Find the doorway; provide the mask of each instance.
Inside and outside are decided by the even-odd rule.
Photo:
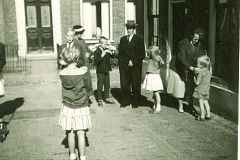
[[[53,51],[53,34],[52,21],[51,0],[25,0],[25,5],[26,23],[27,45],[28,53],[46,53],[50,51]]]
[[[172,20],[173,18],[172,25],[172,43],[173,55],[176,55],[177,53],[178,47],[178,43],[183,39],[186,37],[185,30],[185,23],[186,19],[185,12],[185,3],[181,3],[183,2],[179,3],[173,3],[172,6]]]

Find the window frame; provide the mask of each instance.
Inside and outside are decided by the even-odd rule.
[[[113,11],[112,13],[113,7],[113,0],[99,0],[104,2],[108,1],[109,5],[109,38],[108,36],[109,40],[112,40],[113,38],[113,23],[112,25],[113,19]],[[79,0],[80,2],[80,26],[81,24],[84,28],[83,13],[83,6],[84,0]],[[87,42],[91,43],[94,43],[95,41],[98,42],[98,39],[85,39],[86,42],[89,43]],[[83,36],[84,38],[84,35]]]

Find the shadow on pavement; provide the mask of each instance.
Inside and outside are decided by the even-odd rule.
[[[111,91],[112,96],[116,99],[117,102],[118,100],[118,103],[122,104],[122,96],[121,89],[119,88],[112,88]],[[148,107],[152,108],[153,104],[153,102],[148,100],[148,97],[146,97],[142,95],[141,94],[141,98],[140,107]]]
[[[122,101],[121,92],[120,88],[111,88],[111,92],[110,90],[111,94],[116,101],[117,101],[120,105]]]
[[[177,98],[176,98],[169,94],[163,93],[161,93],[161,104],[168,107],[178,109],[178,104],[179,106],[178,102]],[[188,113],[195,117],[197,117],[199,114],[194,107],[190,107],[185,103],[187,102],[183,103],[183,110]]]
[[[65,133],[66,135],[63,140],[62,139],[61,145],[64,145],[65,148],[69,148],[68,141],[68,132],[70,131],[66,131]],[[75,148],[78,149],[78,144],[77,141],[78,143],[78,138],[76,132],[75,133]],[[89,147],[90,146],[89,143],[87,135],[87,133],[85,133],[85,139],[86,147]]]
[[[10,119],[7,121],[9,121],[13,118],[14,114],[17,109],[18,108],[22,106],[24,102],[24,98],[20,97],[21,98],[16,98],[13,100],[7,101],[1,104],[0,105],[0,118],[3,118],[4,116],[12,114]]]
[[[15,112],[17,109],[18,108],[22,106],[24,102],[24,98],[16,98],[16,99],[4,102],[5,103],[0,104],[0,118],[2,119],[4,116],[12,114],[9,120],[8,121],[4,121],[0,123],[0,141],[2,144],[4,140],[5,141],[8,134],[9,134],[9,129],[8,131],[7,126],[13,117]]]

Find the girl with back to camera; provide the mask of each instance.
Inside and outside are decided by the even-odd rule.
[[[160,113],[161,109],[161,103],[160,90],[163,90],[163,86],[161,78],[159,74],[160,72],[159,65],[164,63],[160,55],[160,50],[155,46],[151,46],[153,47],[149,47],[150,55],[150,59],[148,63],[146,74],[143,84],[143,88],[150,91],[153,91],[154,97],[154,104],[153,109],[148,112],[151,114],[156,114]]]
[[[75,134],[78,138],[78,147],[80,155],[80,160],[86,160],[85,153],[86,146],[85,139],[85,135],[89,128],[91,128],[91,121],[89,107],[89,103],[87,94],[86,89],[87,87],[84,82],[86,77],[85,73],[87,72],[87,67],[76,68],[77,62],[80,54],[79,50],[73,47],[63,49],[61,54],[61,58],[67,63],[67,67],[60,71],[59,73],[62,84],[62,101],[63,105],[61,109],[58,123],[62,128],[62,129],[67,131],[68,138],[69,152],[70,160],[75,160],[77,157],[75,153]]]
[[[210,106],[208,102],[209,97],[210,83],[212,72],[211,65],[209,57],[204,55],[204,56],[199,57],[197,60],[197,68],[198,68],[195,74],[194,79],[195,84],[197,85],[194,90],[193,97],[198,99],[199,100],[200,108],[200,117],[196,117],[196,120],[203,121],[207,120],[211,120],[210,111]],[[206,111],[206,116],[205,114]]]

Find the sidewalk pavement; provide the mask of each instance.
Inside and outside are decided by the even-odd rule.
[[[213,119],[209,122],[201,122],[195,121],[193,116],[188,113],[181,114],[177,112],[174,99],[169,96],[162,96],[163,105],[161,114],[155,115],[149,115],[148,112],[152,103],[152,94],[143,90],[144,105],[136,109],[128,108],[119,108],[118,102],[120,93],[119,88],[120,87],[118,70],[111,71],[111,79],[112,95],[116,100],[116,104],[112,105],[105,105],[100,108],[95,101],[91,106],[92,127],[87,134],[89,145],[87,148],[87,159],[90,160],[151,160],[214,160],[237,160],[237,140],[238,136],[237,125],[216,115],[212,114]],[[19,83],[10,83],[5,87],[6,93],[5,97],[1,98],[0,110],[4,110],[8,114],[3,118],[10,121],[8,128],[10,132],[5,141],[0,146],[0,160],[64,160],[68,159],[68,150],[61,143],[65,136],[65,132],[57,125],[58,117],[61,106],[61,85],[56,71],[51,72],[51,74],[41,75],[42,79],[37,75],[26,76],[26,80],[24,83],[17,77],[14,79]],[[94,89],[96,89],[96,78],[95,71],[92,70]],[[6,79],[10,80],[13,76],[7,75]],[[30,79],[34,80],[31,83]]]

